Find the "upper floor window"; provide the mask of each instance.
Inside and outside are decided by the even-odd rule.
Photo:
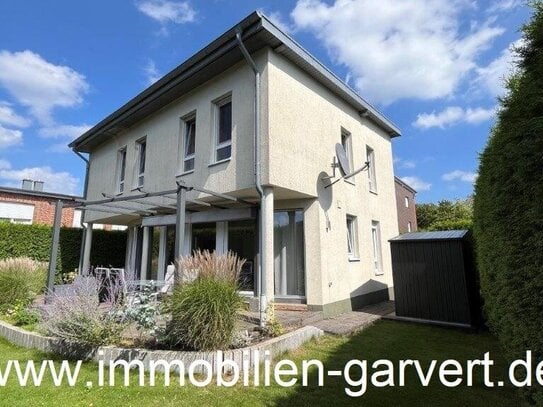
[[[354,169],[353,162],[352,141],[352,137],[350,133],[342,128],[341,135],[341,143],[345,151],[349,166],[351,173]],[[350,180],[353,181],[355,177],[351,177]]]
[[[119,149],[117,153],[117,162],[116,175],[117,173],[116,182],[116,193],[123,193],[125,186],[126,162],[126,155],[127,151],[126,146]]]
[[[408,208],[409,206],[409,198],[410,197],[406,196],[404,198],[405,207]]]
[[[369,190],[372,192],[377,192],[376,176],[375,163],[375,156],[374,151],[371,147],[367,146],[366,149],[366,161],[369,163],[368,172]]]
[[[357,224],[356,217],[351,215],[347,215],[346,219],[347,235],[347,251],[349,259],[358,259],[358,247],[357,228]]]
[[[183,153],[182,172],[189,172],[194,170],[195,158],[195,146],[196,124],[196,117],[194,114],[184,119],[183,140]]]
[[[373,251],[373,266],[375,274],[383,274],[382,267],[381,246],[380,233],[380,229],[379,222],[375,221],[372,221],[372,226],[371,230]]]
[[[232,104],[231,95],[215,102],[216,117],[215,130],[215,144],[214,161],[217,162],[229,159],[231,157],[232,139]]]
[[[137,159],[135,169],[136,167],[135,188],[143,187],[144,181],[146,161],[146,136],[136,142],[136,147]]]

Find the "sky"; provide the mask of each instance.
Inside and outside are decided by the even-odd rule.
[[[68,143],[181,63],[254,10],[260,10],[356,91],[400,127],[403,135],[392,140],[395,174],[416,189],[418,202],[436,202],[443,199],[462,199],[471,194],[477,176],[478,156],[484,147],[495,118],[498,97],[505,94],[504,79],[513,71],[516,58],[513,47],[520,44],[520,26],[530,18],[530,10],[522,0],[473,1],[467,0],[299,0],[295,1],[161,0],[53,0],[2,0],[0,4],[0,185],[19,187],[23,178],[37,179],[45,181],[45,190],[70,194],[82,194],[85,172],[84,162],[67,148]]]

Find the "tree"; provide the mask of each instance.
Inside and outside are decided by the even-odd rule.
[[[422,230],[440,230],[463,229],[470,229],[472,225],[473,213],[472,198],[468,198],[464,200],[457,200],[453,201],[447,200],[442,200],[437,203],[426,203],[417,205],[417,220],[418,228]]]
[[[485,310],[489,326],[497,336],[511,359],[525,357],[525,350],[532,350],[534,363],[543,360],[543,2],[539,0],[532,4],[534,11],[531,21],[523,27],[523,42],[517,51],[519,58],[517,71],[507,83],[508,93],[501,101],[496,124],[492,131],[486,147],[480,157],[479,176],[476,183],[474,205],[474,228],[482,294],[485,302]],[[530,404],[543,405],[543,388],[534,384],[533,388],[524,390]]]

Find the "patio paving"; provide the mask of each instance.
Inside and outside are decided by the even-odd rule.
[[[314,326],[329,334],[342,335],[348,335],[363,329],[380,319],[384,316],[394,312],[394,301],[387,301],[363,307],[359,310],[347,312],[332,318],[323,318],[322,312],[303,310],[288,311],[286,310],[276,310],[275,313],[277,318],[285,329],[290,330],[309,325]],[[249,324],[258,325],[258,313],[246,311],[242,313],[244,320]]]
[[[338,335],[347,335],[361,330],[369,326],[386,315],[394,311],[394,301],[389,301],[367,306],[355,311],[351,311],[332,318],[323,319],[311,325],[321,329],[327,333]]]

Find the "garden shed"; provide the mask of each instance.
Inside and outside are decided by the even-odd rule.
[[[480,319],[480,301],[478,280],[470,234],[467,230],[454,230],[452,231],[416,232],[403,234],[390,240],[391,248],[396,313],[396,317],[422,320],[457,326],[478,326]]]

